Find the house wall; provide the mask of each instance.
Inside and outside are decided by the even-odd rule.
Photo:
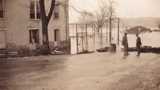
[[[29,12],[30,14],[29,7],[30,5],[29,0],[6,0],[6,14],[7,30],[7,42],[12,43],[14,43],[18,45],[28,45],[29,43],[29,30],[33,28],[40,29],[41,32],[40,24],[40,20],[31,20],[29,17]]]
[[[62,41],[66,40],[66,26],[69,22],[68,18],[68,7],[63,5],[68,5],[68,0],[59,0],[60,3],[63,3],[59,5],[59,18],[55,19],[54,16],[51,18],[51,22],[49,24],[49,28],[48,26],[49,30],[49,39],[51,42],[55,40],[54,35],[54,31],[55,29],[59,29],[60,31],[60,36],[59,40]],[[66,9],[67,11],[67,12],[65,11]],[[67,15],[67,19],[66,17]],[[67,4],[64,4],[65,3]]]
[[[29,45],[29,30],[32,29],[39,29],[39,32],[40,44],[42,44],[42,33],[41,24],[41,20],[31,20],[30,17],[30,0],[5,0],[5,18],[1,19],[0,20],[0,30],[6,30],[7,34],[6,35],[7,38],[6,39],[7,43],[15,43],[17,45]],[[54,19],[52,16],[52,19],[49,25],[49,32],[48,30],[49,36],[49,41],[54,41],[54,31],[55,29],[59,29],[60,31],[60,39],[61,41],[66,40],[66,32],[65,34],[66,23],[64,7],[62,6],[60,6],[60,17],[58,19]]]

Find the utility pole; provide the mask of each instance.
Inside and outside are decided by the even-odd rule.
[[[111,46],[112,36],[112,17],[110,15],[109,20],[109,43]]]
[[[120,35],[119,36],[120,32],[120,18],[118,18],[118,26],[117,39],[117,43],[119,46],[120,37],[119,39]]]
[[[69,1],[67,0],[65,0],[64,9],[65,13],[65,17],[66,21],[65,20],[66,24],[65,26],[66,30],[66,41],[70,40],[69,39],[69,15],[68,11],[69,7],[68,9],[69,5],[68,6]]]

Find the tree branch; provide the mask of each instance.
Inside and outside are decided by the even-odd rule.
[[[45,4],[44,0],[39,0],[40,8],[41,14],[41,18],[43,19],[47,18],[46,17]]]
[[[57,0],[52,0],[51,5],[51,7],[48,14],[47,19],[48,24],[52,16],[55,6],[55,1]]]

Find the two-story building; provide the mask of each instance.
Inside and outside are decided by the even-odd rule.
[[[7,44],[25,45],[29,45],[34,43],[41,44],[42,44],[42,29],[41,25],[40,14],[39,1],[37,0],[0,0],[0,48],[4,48],[8,45]],[[53,16],[49,24],[48,31],[49,37],[49,41],[52,42],[65,41],[68,37],[68,0],[56,0],[56,6],[53,13]],[[46,2],[46,11],[48,10],[50,4],[50,0],[45,0]]]

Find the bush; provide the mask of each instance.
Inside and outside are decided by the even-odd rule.
[[[47,47],[43,45],[37,45],[36,52],[37,55],[45,55],[50,54],[50,50],[45,48]]]
[[[18,55],[23,57],[24,56],[32,56],[33,54],[32,50],[27,46],[23,45],[25,46],[19,46],[18,50],[16,51],[18,51]]]
[[[7,46],[7,50],[9,54],[13,52],[17,52],[17,56],[21,56],[22,57],[27,56],[31,56],[35,55],[35,54],[34,50],[30,49],[27,45],[17,45],[13,43],[8,43]]]
[[[110,49],[109,51],[112,52],[116,52],[116,44],[111,44]]]
[[[12,43],[7,43],[7,50],[12,51],[17,51],[18,50],[18,46],[16,44]]]
[[[46,46],[42,45],[38,45],[34,46],[37,47],[33,49],[30,45],[19,45],[19,46],[13,43],[8,43],[7,46],[7,51],[10,52],[17,52],[17,55],[16,56],[24,57],[25,56],[31,56],[44,55],[51,54],[51,51],[57,50],[65,53],[69,53],[70,51],[70,45],[69,41],[62,41],[58,42],[58,43],[56,46],[54,42],[50,42],[50,49],[46,49]]]
[[[70,51],[70,42],[68,41],[60,41],[55,44],[55,42],[50,42],[50,50],[52,51],[56,50],[61,51],[65,53],[69,53]]]

